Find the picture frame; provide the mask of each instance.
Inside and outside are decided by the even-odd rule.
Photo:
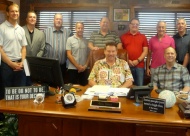
[[[130,9],[114,9],[114,21],[129,21],[130,19]]]

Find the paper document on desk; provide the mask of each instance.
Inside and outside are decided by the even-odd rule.
[[[96,85],[94,88],[94,86],[90,88],[88,88],[84,94],[89,95],[97,96],[102,95],[112,96],[110,95],[118,96],[127,96],[128,93],[130,89],[128,88],[112,88],[108,86]]]

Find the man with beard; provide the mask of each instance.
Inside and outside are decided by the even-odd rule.
[[[163,65],[162,65],[155,69],[155,71],[153,79],[153,89],[155,90],[159,89],[162,90],[179,91],[183,91],[187,92],[190,91],[190,76],[188,72],[187,68],[186,68],[180,64],[179,65],[176,61],[176,55],[177,55],[175,50],[173,47],[169,47],[165,49],[164,53],[164,57],[166,61],[167,62]]]
[[[187,67],[189,60],[189,55],[188,48],[190,45],[190,33],[185,29],[187,29],[186,20],[183,18],[178,18],[176,28],[177,26],[178,33],[175,35],[173,37],[175,41],[177,56],[176,60],[177,60],[178,63],[186,67]]]
[[[67,54],[67,56],[69,60],[68,67],[68,71],[69,83],[78,84],[79,82],[79,84],[84,86],[87,85],[88,81],[87,82],[88,74],[87,68],[89,61],[89,52],[90,50],[87,45],[87,41],[84,37],[83,39],[84,25],[82,22],[76,22],[75,28],[76,34],[71,37],[68,38],[66,46]]]
[[[72,34],[71,30],[62,26],[63,22],[63,15],[58,13],[54,15],[54,26],[52,27],[48,27],[48,28],[44,30],[46,41],[46,45],[44,51],[44,55],[42,56],[49,58],[58,59],[60,64],[61,69],[63,78],[65,77],[66,73],[66,58],[67,60],[66,53],[66,42],[67,40]]]
[[[157,29],[157,34],[150,39],[149,42],[149,50],[146,63],[146,72],[148,76],[151,76],[151,83],[152,81],[155,69],[159,66],[163,65],[166,62],[164,56],[164,51],[167,47],[171,46],[171,47],[175,48],[175,46],[174,39],[166,34],[166,22],[162,21],[158,21],[156,29]]]
[[[122,49],[122,45],[119,37],[115,32],[109,30],[110,25],[109,27],[110,22],[108,18],[107,17],[103,17],[100,22],[100,30],[98,31],[94,31],[91,35],[88,43],[88,47],[92,50],[98,50],[100,48],[104,48],[106,43],[111,42],[116,44],[118,49]]]
[[[117,45],[114,43],[107,43],[105,46],[104,50],[105,58],[100,60],[96,61],[89,76],[88,81],[89,79],[89,84],[90,86],[99,85],[107,85],[113,87],[118,87],[122,88],[129,87],[133,84],[133,77],[130,70],[128,63],[124,60],[117,58]]]

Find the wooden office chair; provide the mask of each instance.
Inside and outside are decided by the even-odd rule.
[[[104,49],[100,49],[98,50],[94,50],[90,52],[90,60],[89,62],[90,72],[95,62],[98,60],[105,58],[104,51]],[[127,61],[128,61],[128,57],[127,52],[125,49],[118,49],[117,56],[118,58],[123,59]]]

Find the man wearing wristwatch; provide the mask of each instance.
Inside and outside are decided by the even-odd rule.
[[[122,42],[123,48],[127,50],[128,56],[128,63],[130,67],[134,80],[134,84],[138,86],[142,86],[144,81],[144,59],[147,55],[148,51],[148,44],[147,39],[145,35],[140,33],[139,30],[139,25],[140,23],[138,19],[134,18],[130,21],[129,27],[129,31],[121,36],[121,40]]]

